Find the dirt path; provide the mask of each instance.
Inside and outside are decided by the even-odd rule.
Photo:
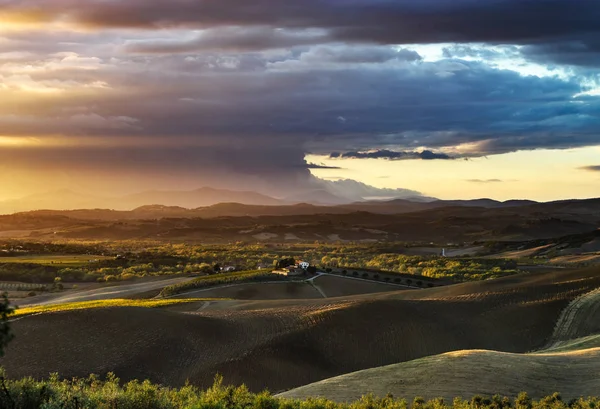
[[[328,298],[327,293],[326,295],[322,288],[317,285],[314,280],[319,277],[325,274],[323,273],[318,273],[318,274],[306,280],[306,282],[312,286],[323,298]]]
[[[312,281],[308,281],[311,286],[322,295],[323,298],[328,298],[328,297],[322,289],[311,280]]]
[[[581,328],[600,311],[600,287],[572,301],[562,312],[556,324],[553,334],[544,349],[554,348],[565,342],[588,334],[579,334]]]
[[[59,294],[46,295],[30,300],[22,306],[47,305],[74,302],[102,300],[108,299],[123,298],[146,292],[163,288],[167,286],[176,284],[190,280],[190,278],[177,277],[179,278],[160,280],[130,284],[123,284],[114,286],[97,288],[89,290],[74,290]]]

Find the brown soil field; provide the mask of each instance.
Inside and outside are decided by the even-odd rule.
[[[236,285],[232,285],[189,292],[181,294],[173,298],[193,298],[197,296],[204,298],[225,298],[239,300],[269,300],[292,299],[308,299],[323,298],[321,294],[310,284],[303,282],[283,282],[281,283],[249,283]]]
[[[370,281],[362,280],[351,278],[338,277],[329,275],[323,275],[313,280],[314,285],[318,287],[328,298],[335,297],[339,297],[363,294],[372,293],[388,292],[393,291],[406,290],[403,287]]]
[[[355,401],[368,392],[382,397],[388,393],[410,400],[417,396],[427,399],[443,398],[450,403],[454,397],[462,397],[468,399],[475,395],[490,396],[497,394],[504,396],[516,397],[519,392],[527,391],[531,397],[538,399],[559,391],[565,401],[596,394],[600,386],[600,379],[597,375],[600,364],[600,347],[583,351],[561,353],[529,355],[477,350],[453,352],[399,364],[352,373],[295,389],[281,394],[282,397],[293,398],[324,397],[337,401]]]
[[[600,275],[597,269],[526,274],[490,281],[463,284],[416,291],[412,290],[324,299],[302,300],[221,301],[193,313],[157,309],[118,308],[75,311],[29,316],[12,323],[16,339],[9,346],[0,362],[10,377],[44,377],[53,371],[65,377],[85,376],[91,372],[103,375],[111,370],[123,379],[148,379],[167,385],[182,385],[187,380],[201,387],[211,386],[215,373],[221,373],[229,384],[246,384],[253,390],[281,391],[356,371],[398,363],[458,350],[479,349],[523,353],[542,348],[548,342],[562,310],[578,297],[600,287]]]

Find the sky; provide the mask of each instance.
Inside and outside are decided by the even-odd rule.
[[[192,189],[205,186],[258,191],[278,198],[321,189],[334,193],[342,189],[376,197],[425,195],[445,199],[487,197],[498,199],[523,198],[545,200],[600,197],[600,2],[589,0],[133,0],[0,0],[0,201],[62,188],[87,193],[118,195],[150,189]]]

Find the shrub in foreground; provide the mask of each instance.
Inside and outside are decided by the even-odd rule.
[[[577,399],[566,404],[557,393],[535,402],[523,392],[514,400],[496,395],[490,398],[477,396],[468,401],[456,397],[451,403],[438,398],[427,402],[421,398],[415,398],[410,405],[403,399],[397,399],[390,395],[380,398],[368,395],[353,403],[338,403],[320,398],[311,398],[304,400],[293,400],[274,397],[268,392],[252,393],[245,386],[235,387],[224,385],[221,377],[217,376],[212,387],[206,390],[202,390],[190,385],[179,388],[169,388],[160,386],[147,381],[133,381],[123,384],[111,373],[104,381],[93,375],[83,379],[61,380],[55,373],[48,380],[38,381],[31,378],[3,381],[0,387],[0,407],[10,409],[56,409],[60,408],[95,409],[343,409],[424,409],[588,409],[597,408],[600,403],[598,398]]]

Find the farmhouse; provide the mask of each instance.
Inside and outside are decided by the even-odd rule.
[[[283,269],[278,270],[274,270],[273,273],[290,277],[299,276],[301,276],[305,274],[305,270],[299,267],[294,265],[295,266],[290,266]]]

